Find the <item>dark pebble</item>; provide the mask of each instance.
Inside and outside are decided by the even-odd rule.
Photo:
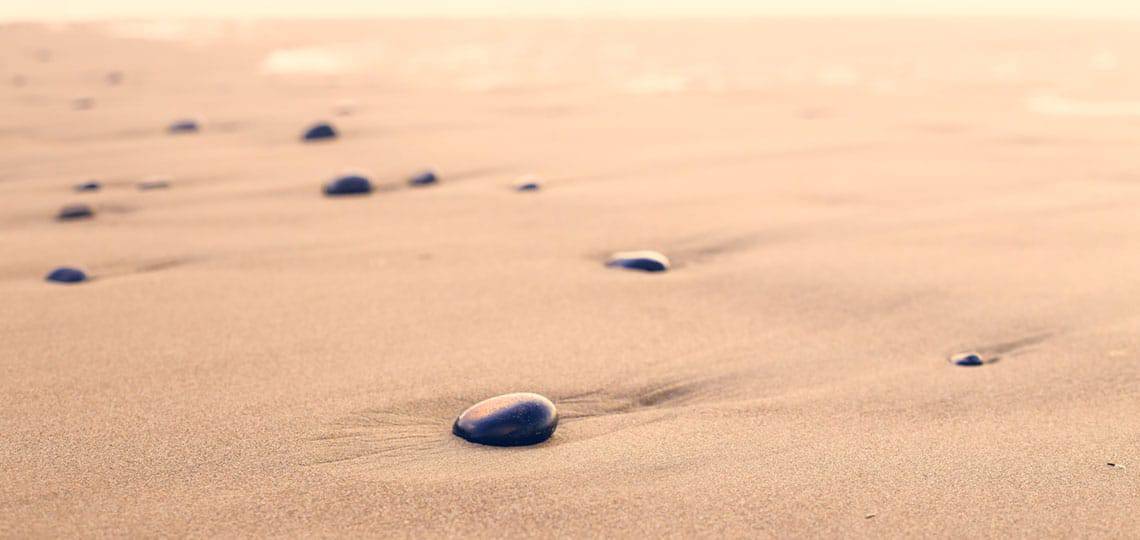
[[[976,367],[984,365],[984,360],[977,354],[971,353],[967,354],[956,355],[951,358],[951,362],[957,366],[970,367]]]
[[[487,399],[472,406],[458,416],[453,426],[453,434],[473,443],[495,446],[520,446],[540,443],[550,438],[558,425],[558,416],[554,404],[543,396],[532,393],[511,393]]]
[[[609,267],[616,268],[620,268],[650,272],[662,272],[670,269],[670,261],[663,254],[653,251],[633,251],[631,252],[621,252],[613,254],[606,264]]]
[[[90,191],[98,191],[101,187],[101,183],[97,181],[90,181],[81,183],[74,186],[74,190],[79,192]]]
[[[355,175],[350,175],[337,178],[325,184],[324,189],[325,195],[330,196],[355,195],[361,195],[370,193],[373,188],[371,181],[363,176]]]
[[[94,212],[91,207],[85,204],[73,204],[62,207],[57,215],[57,219],[62,220],[73,220],[91,218],[94,216]]]
[[[168,128],[168,132],[171,134],[188,134],[197,133],[200,128],[197,121],[188,119],[174,121]]]
[[[522,178],[515,186],[515,191],[535,191],[539,190],[541,186],[537,179],[534,176],[528,175]]]
[[[328,123],[319,123],[314,125],[305,131],[302,137],[302,141],[315,141],[335,139],[338,135],[335,129]]]
[[[438,178],[435,172],[430,170],[419,173],[413,176],[408,180],[408,184],[412,186],[428,186],[438,183]]]
[[[67,267],[62,267],[54,270],[47,275],[45,279],[52,282],[67,283],[76,283],[84,281],[87,279],[87,275],[82,271],[78,269]]]

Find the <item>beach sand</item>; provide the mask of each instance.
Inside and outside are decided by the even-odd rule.
[[[494,21],[391,20],[366,22],[9,24],[0,28],[0,458],[0,537],[325,536],[1137,537],[1140,527],[1140,34],[1128,23],[1002,20]],[[450,434],[455,415],[481,399],[509,392],[541,392],[557,405],[562,422],[546,444],[516,448],[479,447]],[[610,252],[660,250],[675,266],[659,275],[604,268]],[[367,174],[378,186],[369,197],[324,198],[321,184],[351,170]],[[43,276],[64,264],[82,268],[95,279],[74,286],[46,283]],[[333,143],[301,144],[301,131],[324,119],[342,133]],[[89,203],[97,215],[80,223],[55,221],[60,206]],[[184,117],[201,121],[200,134],[168,135],[165,126]],[[951,365],[951,355],[973,350],[990,362],[978,368]],[[410,189],[405,178],[431,167],[440,185]],[[540,192],[518,193],[511,186],[527,173],[543,180]],[[168,189],[139,191],[138,181],[166,178]],[[73,193],[73,184],[101,179],[99,192]]]

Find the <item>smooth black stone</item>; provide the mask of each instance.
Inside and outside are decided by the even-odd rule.
[[[490,398],[473,405],[458,416],[453,426],[453,434],[473,443],[495,446],[520,446],[537,444],[549,439],[557,427],[558,417],[555,405],[548,399],[535,393],[513,393]]]
[[[302,137],[302,141],[315,141],[331,139],[335,139],[338,135],[335,129],[330,124],[324,123],[319,123],[306,130]]]
[[[74,190],[79,192],[88,191],[98,191],[101,187],[101,183],[97,181],[90,181],[81,183],[74,186]]]
[[[88,205],[82,204],[73,204],[61,208],[57,216],[57,219],[62,220],[73,220],[90,218],[94,216],[94,211]]]
[[[186,134],[197,133],[200,128],[198,123],[194,120],[184,119],[172,123],[168,128],[168,132],[172,134]]]
[[[370,180],[362,176],[356,175],[338,177],[324,186],[324,193],[328,196],[359,195],[367,194],[371,192],[373,188]]]
[[[649,272],[662,272],[667,271],[670,267],[670,262],[665,256],[657,252],[649,251],[636,251],[634,252],[622,252],[616,253],[607,261],[606,266],[614,268],[619,268]]]
[[[425,171],[415,175],[408,180],[409,185],[414,186],[426,186],[435,184],[438,182],[438,178],[434,171]]]
[[[952,358],[951,362],[958,366],[967,367],[976,367],[984,365],[984,361],[978,354],[970,354],[958,355]]]
[[[540,189],[540,184],[533,182],[528,182],[519,184],[515,187],[516,191],[536,191]]]
[[[78,269],[66,267],[62,267],[54,270],[45,277],[47,281],[63,283],[76,283],[84,281],[87,279],[86,273]]]
[[[137,183],[137,188],[140,190],[146,190],[165,189],[170,187],[169,182],[164,180],[151,180]]]

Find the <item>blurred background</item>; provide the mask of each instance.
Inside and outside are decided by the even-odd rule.
[[[794,2],[782,0],[585,0],[550,2],[537,2],[525,0],[429,0],[415,1],[330,0],[322,1],[296,0],[212,0],[157,2],[146,0],[46,0],[38,2],[9,2],[0,7],[0,19],[58,19],[136,17],[250,17],[265,18],[290,17],[427,16],[497,17],[508,16],[724,16],[755,15],[832,16],[838,15],[889,16],[943,15],[956,16],[1088,17],[1140,17],[1140,3],[1133,0],[923,0],[805,0]]]

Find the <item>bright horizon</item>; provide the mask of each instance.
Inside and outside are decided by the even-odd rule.
[[[664,17],[783,16],[922,16],[1064,18],[1140,18],[1140,3],[1133,0],[1090,0],[1078,3],[1071,0],[777,0],[572,0],[549,5],[523,0],[428,0],[398,2],[381,0],[323,0],[318,2],[295,0],[176,0],[158,5],[152,0],[42,0],[34,3],[10,3],[0,7],[0,20],[78,20],[134,18],[306,18],[377,17]]]

